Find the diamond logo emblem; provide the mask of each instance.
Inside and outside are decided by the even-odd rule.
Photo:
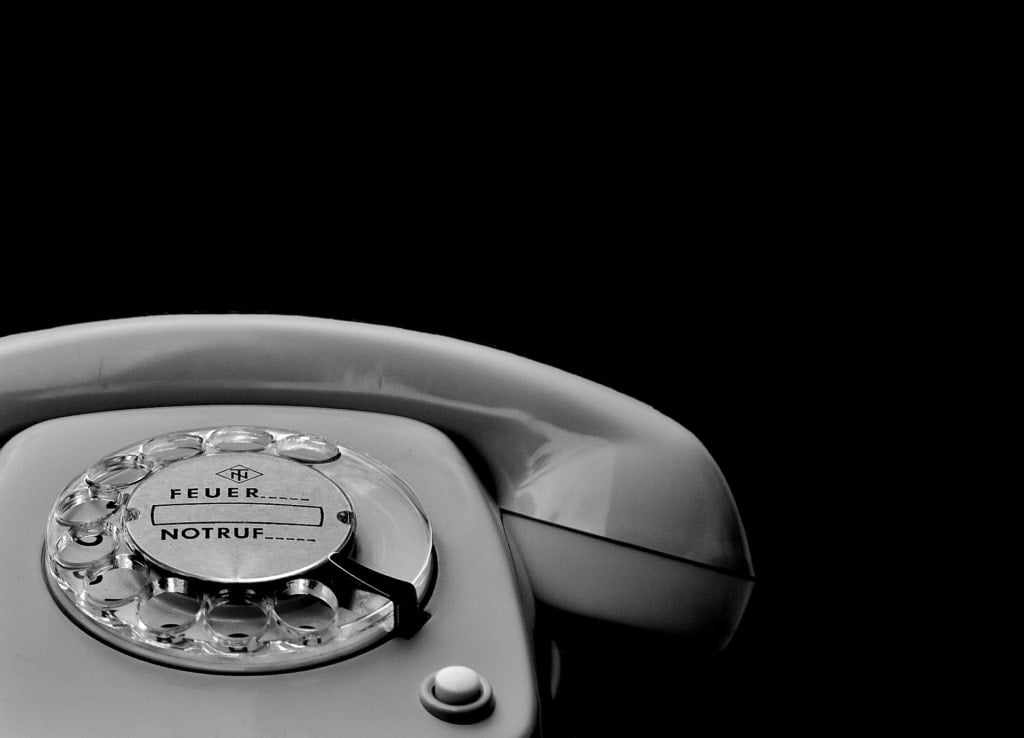
[[[243,465],[236,465],[217,473],[217,475],[234,482],[244,482],[249,481],[257,477],[262,476],[262,473]]]

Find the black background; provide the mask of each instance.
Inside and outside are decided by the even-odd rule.
[[[363,321],[443,334],[516,353],[591,379],[648,403],[693,431],[711,451],[729,481],[748,535],[757,581],[746,616],[728,649],[711,659],[690,655],[682,645],[575,623],[575,671],[566,663],[567,687],[577,707],[563,733],[755,729],[821,730],[851,723],[858,709],[822,712],[838,700],[875,696],[847,680],[852,637],[846,601],[869,602],[872,617],[889,629],[891,604],[838,573],[840,560],[871,548],[882,513],[878,442],[903,398],[878,408],[863,401],[882,383],[906,395],[919,377],[899,374],[893,356],[933,322],[934,305],[911,300],[908,312],[896,311],[910,287],[928,279],[930,256],[923,254],[901,272],[890,241],[913,242],[917,225],[894,231],[881,222],[907,206],[905,176],[891,177],[887,151],[876,143],[893,138],[901,147],[919,132],[892,128],[891,101],[865,97],[860,39],[841,64],[827,64],[835,26],[810,35],[796,18],[782,18],[787,35],[757,15],[731,13],[721,22],[650,20],[596,32],[582,19],[544,31],[553,37],[535,47],[535,31],[496,51],[433,48],[426,55],[390,60],[380,52],[339,65],[332,47],[303,52],[289,69],[268,47],[220,59],[175,53],[141,66],[111,48],[109,69],[85,65],[100,49],[47,66],[39,53],[11,81],[3,250],[0,256],[0,335],[109,318],[170,313],[280,313]],[[833,541],[844,520],[866,509],[870,520],[853,545]],[[850,432],[851,419],[870,408],[868,433]],[[848,479],[866,467],[872,485],[852,485]]]

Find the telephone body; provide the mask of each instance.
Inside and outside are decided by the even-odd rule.
[[[0,650],[0,724],[14,735],[98,734],[180,735],[195,728],[216,735],[540,735],[553,668],[534,640],[535,604],[627,626],[688,637],[712,650],[725,648],[742,616],[753,585],[753,570],[740,518],[726,482],[710,454],[690,432],[652,408],[597,384],[517,356],[443,337],[369,325],[296,316],[154,316],[73,326],[0,338],[0,505],[1,573],[17,592],[0,606]],[[146,616],[158,596],[196,603],[189,624],[150,623]],[[329,614],[322,629],[307,637],[284,611],[300,595]],[[241,623],[243,605],[258,613],[256,633],[217,630],[216,607]],[[106,501],[112,511],[90,528],[67,511]],[[111,586],[115,574],[136,588],[116,602],[89,594]]]

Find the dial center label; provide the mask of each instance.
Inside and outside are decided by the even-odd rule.
[[[221,453],[182,460],[157,471],[136,488],[128,502],[126,528],[131,539],[148,559],[173,572],[210,581],[229,583],[256,583],[294,575],[319,565],[345,544],[352,533],[353,517],[351,502],[336,483],[302,463],[265,454],[241,453]]]

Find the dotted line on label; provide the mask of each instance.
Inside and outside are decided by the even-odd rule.
[[[308,538],[287,537],[271,536],[266,536],[267,539],[279,540],[294,541],[312,542],[316,542],[316,539]]]
[[[278,496],[262,495],[258,497],[261,499],[278,499],[298,501],[310,501],[309,498]]]

